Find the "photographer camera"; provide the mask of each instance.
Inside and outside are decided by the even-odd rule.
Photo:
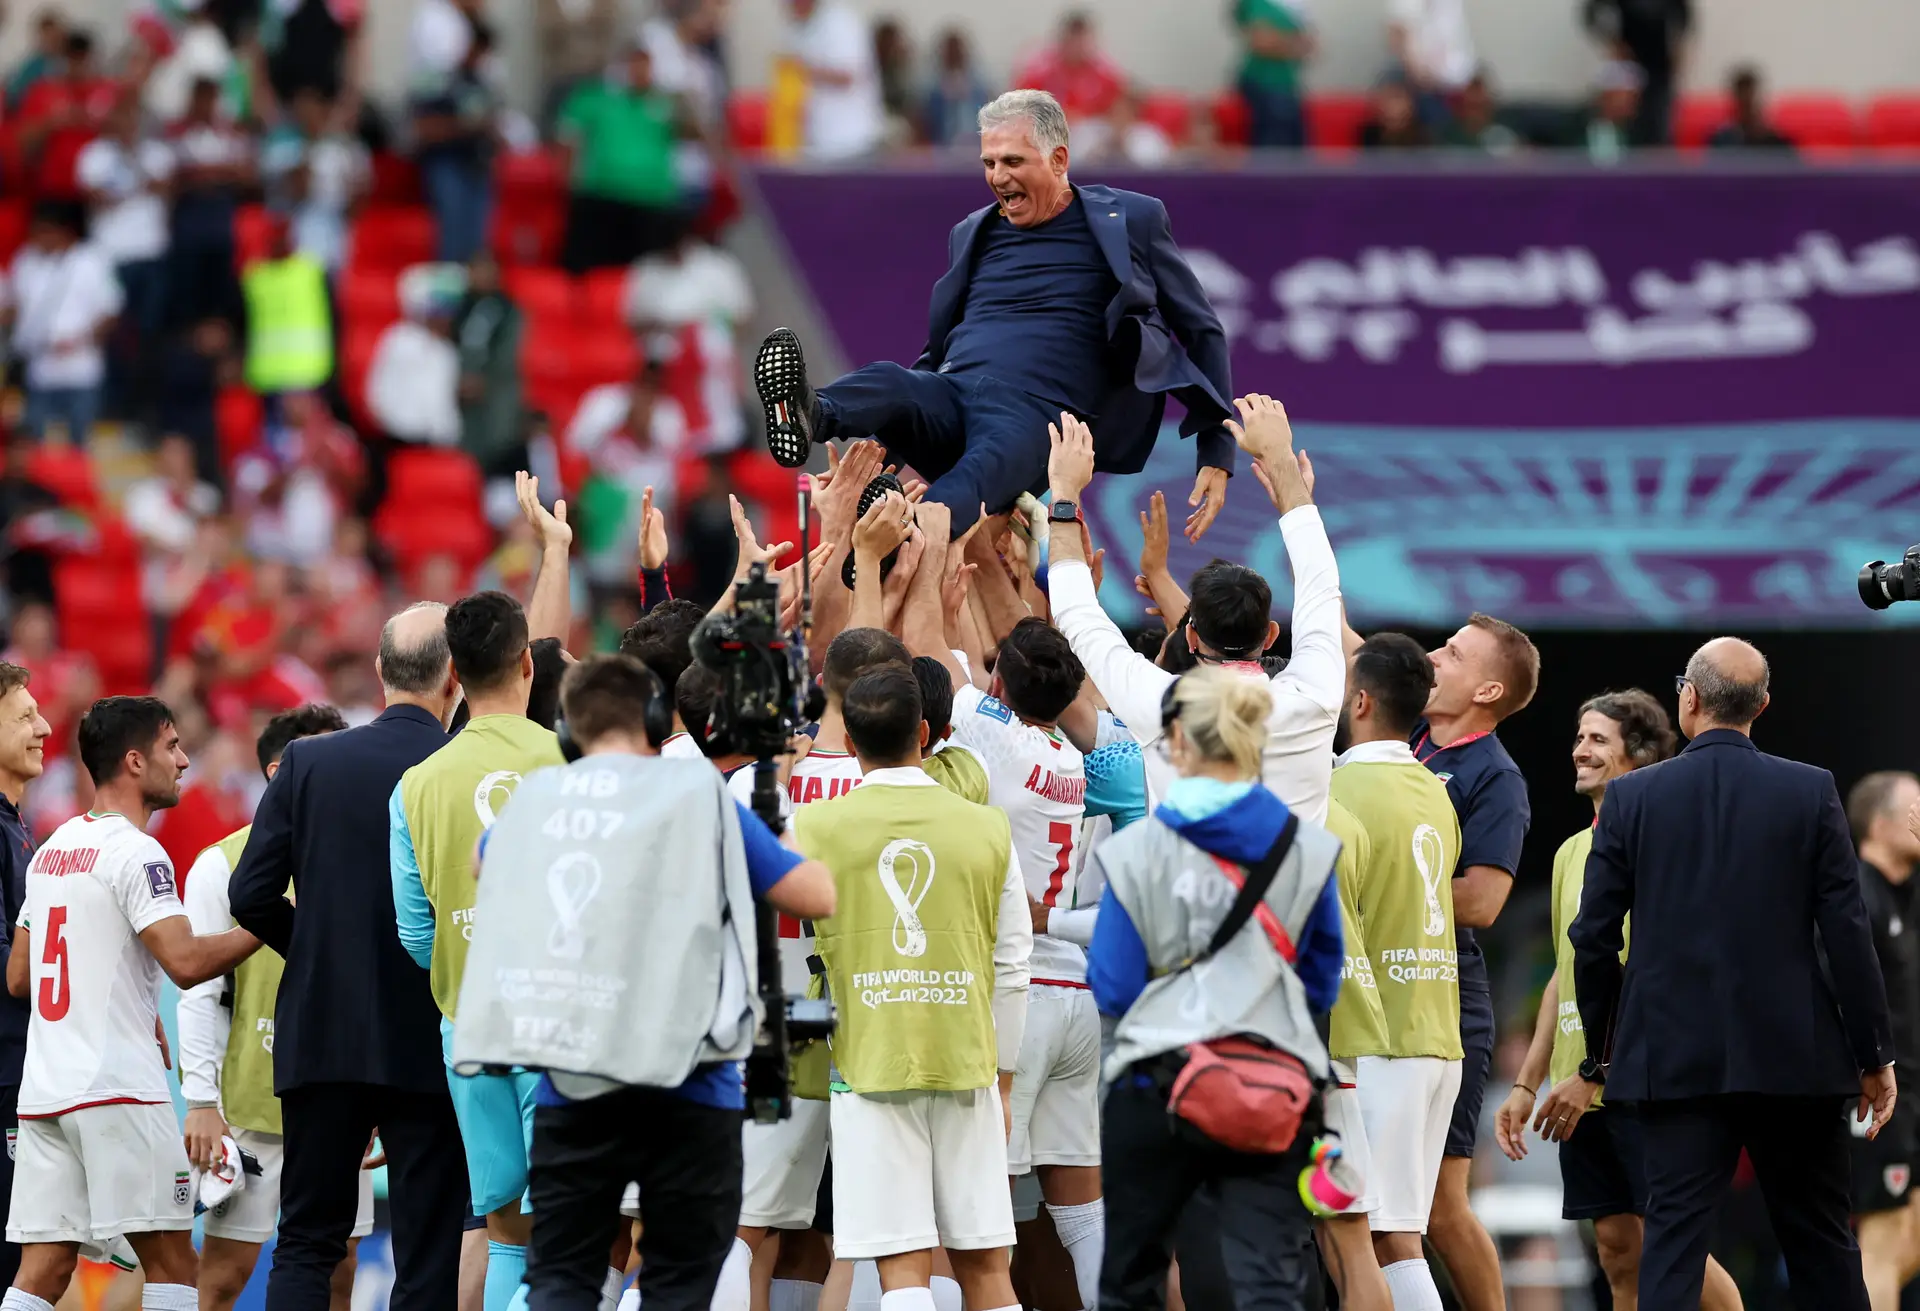
[[[656,674],[628,656],[593,656],[570,669],[561,687],[562,744],[572,763],[528,776],[484,839],[475,930],[461,991],[452,1060],[461,1073],[512,1065],[544,1071],[530,1154],[529,1191],[535,1214],[527,1272],[532,1311],[595,1311],[623,1189],[640,1184],[643,1227],[641,1295],[657,1311],[706,1309],[728,1258],[740,1202],[740,1120],[746,1104],[740,1064],[760,1031],[759,962],[750,928],[757,899],[795,916],[829,916],[836,902],[828,870],[783,848],[770,829],[729,798],[722,777],[705,762],[658,758],[672,721],[666,692]]]
[[[1889,565],[1885,561],[1875,560],[1862,567],[1856,579],[1859,594],[1866,607],[1875,610],[1884,610],[1896,603],[1920,599],[1920,543],[1907,548],[1899,564]]]

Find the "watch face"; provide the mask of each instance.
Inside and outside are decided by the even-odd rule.
[[[1050,518],[1055,521],[1068,522],[1076,520],[1078,516],[1077,503],[1069,501],[1057,501],[1052,504],[1050,511]]]

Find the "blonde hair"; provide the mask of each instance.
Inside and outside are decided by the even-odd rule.
[[[1173,692],[1179,723],[1191,747],[1205,760],[1232,763],[1244,776],[1255,780],[1261,776],[1264,746],[1268,735],[1266,723],[1272,709],[1272,697],[1268,682],[1213,666],[1201,666],[1180,677]]]

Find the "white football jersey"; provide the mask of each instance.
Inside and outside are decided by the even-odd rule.
[[[671,735],[660,747],[659,754],[662,758],[699,760],[705,758],[698,742],[688,732],[678,732]]]
[[[1049,907],[1070,908],[1075,905],[1075,879],[1086,788],[1083,755],[1059,730],[1040,728],[1020,720],[1007,705],[969,685],[956,689],[952,718],[954,740],[974,750],[988,766],[990,803],[1008,815],[1013,843],[1031,898]],[[1086,967],[1083,948],[1047,935],[1035,935],[1032,958],[1032,981],[1084,984]]]
[[[786,791],[781,797],[781,815],[788,816],[800,805],[843,795],[861,783],[864,774],[854,753],[813,750],[795,766]],[[803,930],[799,921],[783,914],[780,918],[783,987],[792,992],[804,991],[810,977],[806,959],[811,952],[811,929]],[[751,809],[755,769],[750,764],[735,771],[728,780],[731,794],[741,805]]]
[[[163,970],[137,935],[159,921],[184,914],[170,861],[158,842],[119,814],[97,817],[85,815],[67,821],[40,847],[28,869],[22,921],[30,930],[29,1035],[18,1109],[21,1117],[49,1117],[91,1105],[122,1102],[169,1103],[169,1079],[155,1037]]]

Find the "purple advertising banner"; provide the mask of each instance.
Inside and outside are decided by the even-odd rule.
[[[1920,175],[1908,171],[1630,172],[1527,170],[1504,172],[1161,173],[1086,177],[1161,197],[1179,240],[1233,339],[1234,388],[1282,397],[1315,461],[1351,607],[1372,621],[1443,622],[1467,608],[1495,608],[1531,623],[1688,625],[1723,620],[1800,625],[1875,623],[1853,594],[1857,565],[1920,538],[1920,390],[1912,364],[1920,330]],[[766,171],[755,179],[765,208],[848,359],[913,361],[925,340],[928,293],[946,266],[946,233],[989,195],[972,172],[832,173]],[[1236,479],[1227,516],[1201,545],[1175,557],[1176,570],[1222,553],[1261,564],[1284,596],[1287,573],[1265,499],[1249,479]],[[1192,449],[1167,434],[1146,473],[1095,489],[1097,522],[1123,557],[1139,545],[1134,511],[1157,486],[1186,501]]]

